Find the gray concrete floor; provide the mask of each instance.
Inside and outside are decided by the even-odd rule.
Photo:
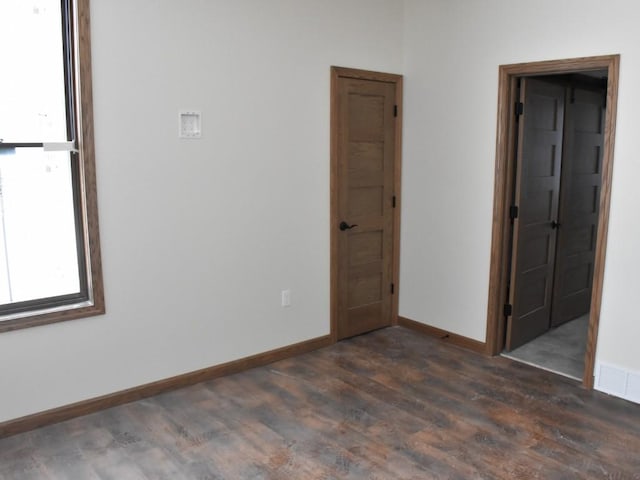
[[[510,352],[503,352],[502,356],[531,365],[578,380],[582,380],[588,328],[588,314],[551,330],[528,343]]]

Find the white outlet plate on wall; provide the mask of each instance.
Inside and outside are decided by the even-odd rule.
[[[179,138],[191,138],[189,139],[201,138],[201,114],[199,111],[191,110],[184,110],[179,112]]]
[[[286,289],[281,291],[281,306],[283,307],[287,307],[291,306],[291,291],[290,289]]]

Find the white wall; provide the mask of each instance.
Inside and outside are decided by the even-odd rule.
[[[640,34],[637,27],[640,16],[640,6],[636,1],[566,0],[486,0],[481,2],[458,0],[406,0],[405,5],[404,73],[405,77],[403,208],[402,225],[400,315],[482,341],[485,337],[493,195],[497,106],[498,66],[502,64],[621,53],[621,69],[609,238],[597,360],[631,371],[640,371],[640,356],[637,349],[640,327],[637,299],[640,288],[640,224],[638,220],[640,165],[638,161],[640,113]]]
[[[18,417],[328,334],[329,326],[329,66],[335,65],[395,72],[401,71],[403,3],[396,0],[178,0],[92,0],[93,83],[99,206],[107,314],[94,318],[0,334],[0,421]],[[177,139],[177,112],[185,107],[203,111],[203,138],[197,141]],[[280,290],[292,288],[292,308],[280,308]]]

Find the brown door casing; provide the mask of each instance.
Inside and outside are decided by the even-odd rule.
[[[399,113],[401,89],[401,76],[332,67],[332,106],[331,129],[332,151],[331,200],[331,274],[332,334],[335,339],[342,339],[394,324],[397,317],[397,278],[399,223],[399,177],[400,127]]]
[[[593,282],[589,314],[589,324],[583,384],[587,388],[593,388],[595,353],[603,285],[611,191],[620,55],[603,56],[505,65],[499,66],[498,113],[494,196],[487,319],[486,352],[495,356],[504,346],[506,323],[504,312],[504,300],[507,295],[509,273],[511,229],[509,211],[514,191],[514,167],[513,154],[516,135],[515,112],[517,81],[518,77],[552,74],[563,74],[606,69],[608,78],[601,175],[602,182],[599,198],[598,221],[595,254],[593,265]]]

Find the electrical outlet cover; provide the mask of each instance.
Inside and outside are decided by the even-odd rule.
[[[179,112],[179,138],[201,138],[201,114],[199,111],[187,110]]]

